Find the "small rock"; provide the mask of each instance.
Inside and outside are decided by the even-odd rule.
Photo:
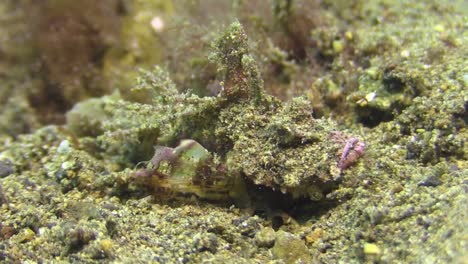
[[[0,160],[0,178],[6,177],[14,173],[14,170],[12,166],[12,163],[9,161],[2,160],[1,162]]]
[[[71,151],[70,142],[67,140],[62,140],[57,149],[57,152],[61,154],[67,154]]]
[[[436,187],[442,184],[442,182],[438,176],[434,175],[431,175],[422,181],[418,183],[418,186],[435,187]]]
[[[0,241],[8,239],[14,235],[17,234],[17,231],[13,226],[9,225],[2,225],[0,222]]]
[[[266,227],[264,228],[263,228],[255,234],[255,241],[258,246],[261,247],[269,248],[273,246],[275,242],[276,236],[276,234],[272,227]]]
[[[96,235],[95,231],[85,227],[76,227],[72,229],[70,229],[65,231],[65,243],[67,244],[69,252],[72,253],[80,251],[83,247],[91,242],[91,241],[96,239]]]
[[[5,204],[8,202],[6,197],[3,192],[1,185],[0,188],[0,205]],[[0,228],[1,230],[1,225]]]
[[[111,257],[112,257],[114,250],[114,244],[111,239],[104,239],[99,241],[96,243],[92,244],[90,249],[89,250],[90,254],[92,258],[98,260],[105,259]]]
[[[307,248],[304,242],[298,237],[290,233],[283,231],[278,231],[277,236],[274,247],[273,246],[272,252],[275,258],[283,260],[286,263],[311,263],[311,258]]]
[[[18,233],[16,237],[16,241],[20,243],[24,243],[32,240],[35,236],[35,232],[33,231],[29,228],[23,228],[20,233]]]
[[[366,255],[376,255],[380,254],[380,249],[376,244],[372,243],[364,243],[363,250]]]
[[[241,234],[248,237],[254,237],[256,233],[260,226],[258,217],[241,217],[232,221],[232,224],[235,225]]]
[[[324,230],[321,228],[316,228],[316,229],[309,233],[305,236],[306,241],[308,244],[312,244],[319,240],[324,234]]]
[[[194,236],[193,241],[193,245],[199,252],[204,251],[208,251],[214,254],[217,250],[218,244],[218,239],[215,234],[209,233],[203,234],[199,233]]]

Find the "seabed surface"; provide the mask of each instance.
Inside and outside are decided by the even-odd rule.
[[[468,5],[466,1],[353,1],[309,0],[229,1],[108,0],[56,1],[2,0],[0,10],[0,263],[466,263],[468,256],[468,155],[467,141],[468,104]]]

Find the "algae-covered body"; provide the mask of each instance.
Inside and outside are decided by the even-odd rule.
[[[100,101],[93,103],[92,109],[99,109],[87,114],[79,105],[68,114],[68,125],[76,133],[82,135],[87,133],[81,128],[89,128],[90,124],[98,124],[92,131],[102,131],[94,143],[106,153],[123,164],[130,164],[146,160],[152,153],[154,145],[174,148],[181,139],[191,139],[197,141],[196,146],[205,148],[212,153],[211,165],[199,171],[205,164],[194,167],[186,162],[172,162],[182,156],[174,156],[169,159],[168,166],[172,166],[167,174],[160,172],[161,148],[160,146],[145,172],[141,171],[136,174],[148,177],[160,177],[163,173],[170,183],[171,177],[180,179],[169,185],[153,180],[150,185],[163,185],[168,189],[191,191],[201,196],[210,196],[195,186],[207,182],[222,189],[232,189],[228,182],[237,182],[239,177],[244,177],[255,184],[292,194],[293,197],[308,197],[317,201],[336,184],[344,167],[339,164],[343,162],[346,136],[337,133],[337,128],[330,119],[313,119],[311,103],[303,98],[297,98],[285,103],[263,92],[263,83],[253,57],[249,53],[247,38],[240,24],[235,21],[213,45],[215,50],[211,58],[220,64],[219,70],[221,91],[216,97],[200,97],[186,93],[179,93],[166,73],[160,68],[142,74],[139,84],[134,90],[145,98],[152,98],[151,102],[142,103],[126,101],[118,96],[104,98]],[[187,173],[186,177],[177,176],[181,170]],[[203,174],[208,174],[221,180],[215,180]],[[173,167],[188,167],[182,170]],[[170,151],[177,152],[180,147]],[[197,164],[206,162],[197,160]],[[341,135],[341,141],[336,135]]]

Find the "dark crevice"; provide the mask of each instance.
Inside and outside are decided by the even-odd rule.
[[[404,88],[405,88],[405,84],[403,80],[397,76],[395,76],[389,73],[385,72],[383,78],[382,82],[386,90],[391,93],[399,93],[403,92]]]
[[[285,193],[262,186],[255,185],[250,181],[246,179],[247,192],[250,199],[249,202],[249,207],[253,210],[254,214],[271,221],[272,228],[276,230],[280,228],[285,222],[284,216],[292,217],[296,222],[305,222],[311,218],[318,217],[326,213],[331,209],[338,205],[337,201],[324,199],[320,201],[312,201],[309,197],[295,198],[289,193]]]
[[[382,122],[386,122],[390,121],[394,119],[394,115],[390,112],[374,108],[357,108],[356,111],[358,115],[358,122],[362,123],[365,127],[373,128],[380,124]]]

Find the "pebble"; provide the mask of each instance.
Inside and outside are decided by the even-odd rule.
[[[0,161],[0,178],[6,177],[14,173],[14,168],[13,170],[12,163],[9,161]]]
[[[217,252],[218,244],[218,240],[217,236],[211,233],[207,233],[203,234],[199,233],[194,236],[193,241],[193,246],[200,252],[204,251],[208,251],[214,254],[215,253]]]
[[[380,254],[380,249],[376,244],[372,243],[364,243],[363,250],[366,255],[376,255]]]
[[[298,237],[290,233],[281,230],[277,232],[277,236],[274,247],[272,248],[272,252],[275,258],[283,260],[286,263],[311,263],[311,258],[307,248],[304,242]]]
[[[256,244],[260,247],[270,248],[275,244],[276,234],[272,227],[265,227],[263,228],[255,234],[255,240]]]

